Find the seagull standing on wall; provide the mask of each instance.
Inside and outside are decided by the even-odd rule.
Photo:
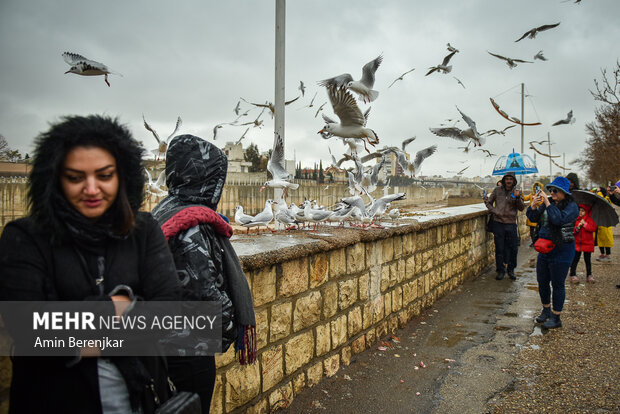
[[[260,190],[261,193],[266,187],[277,188],[284,188],[287,196],[288,196],[288,189],[296,190],[299,186],[299,184],[289,182],[293,177],[285,170],[284,147],[282,136],[278,135],[276,139],[276,142],[267,165],[267,170],[272,174],[272,179],[264,183]]]

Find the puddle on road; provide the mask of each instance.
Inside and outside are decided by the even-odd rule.
[[[458,332],[449,336],[446,336],[445,333],[437,333],[430,336],[426,344],[426,345],[435,346],[439,347],[452,348],[456,345],[463,340],[473,340],[473,336],[477,335],[479,333],[475,331],[470,331],[468,332]]]
[[[531,337],[534,336],[542,336],[543,334],[540,326],[535,326],[533,331],[530,335]]]

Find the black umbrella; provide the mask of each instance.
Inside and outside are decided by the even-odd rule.
[[[591,215],[597,226],[612,227],[619,223],[619,218],[613,206],[602,197],[589,191],[573,190],[571,194],[577,204],[583,204],[592,206]]]

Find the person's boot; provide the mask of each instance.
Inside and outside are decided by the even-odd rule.
[[[559,314],[552,313],[550,317],[542,326],[543,328],[550,329],[558,328],[562,327],[562,325]]]
[[[511,280],[515,280],[517,279],[515,274],[514,271],[515,270],[508,270],[508,275]]]
[[[537,323],[543,323],[547,321],[550,317],[552,312],[550,307],[543,307],[543,309],[541,313],[535,320]]]
[[[505,274],[505,272],[499,271],[497,273],[496,280],[502,280],[504,278]]]

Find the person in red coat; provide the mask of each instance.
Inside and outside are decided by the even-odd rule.
[[[594,250],[594,233],[598,227],[591,216],[591,206],[580,204],[579,207],[579,216],[576,221],[574,229],[575,241],[575,256],[570,269],[571,283],[578,283],[579,279],[576,275],[576,269],[581,257],[581,253],[583,252],[586,269],[586,282],[594,283],[594,279],[592,275],[591,260],[591,255]]]

